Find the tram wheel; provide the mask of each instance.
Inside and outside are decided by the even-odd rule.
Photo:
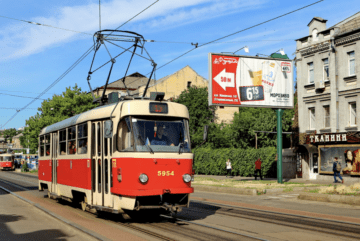
[[[121,214],[123,219],[125,220],[129,220],[132,219],[130,215],[129,214],[124,212],[124,213]]]
[[[51,195],[49,190],[48,193],[48,198],[51,199]]]
[[[85,196],[83,201],[79,204],[81,204],[81,209],[84,211],[86,211],[87,203],[87,197]]]

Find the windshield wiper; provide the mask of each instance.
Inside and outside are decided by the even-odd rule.
[[[144,146],[148,147],[150,149],[150,153],[154,154],[154,152],[150,146],[145,144],[145,142],[140,134],[139,133],[138,137],[141,141],[143,144],[144,142]]]
[[[180,155],[181,151],[181,147],[184,147],[184,143],[182,142],[180,142],[179,145],[179,150],[178,152]]]

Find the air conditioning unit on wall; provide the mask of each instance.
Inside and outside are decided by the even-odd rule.
[[[319,80],[321,81],[315,82],[315,89],[325,89],[325,84],[324,80]]]

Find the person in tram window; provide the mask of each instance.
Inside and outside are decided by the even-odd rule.
[[[83,141],[83,145],[84,146],[80,147],[79,152],[81,154],[83,154],[87,153],[87,141]]]
[[[168,145],[174,146],[174,144],[170,142],[165,132],[164,127],[160,125],[157,130],[156,136],[151,140],[150,144],[153,145],[163,145],[170,146]]]
[[[76,151],[75,146],[75,144],[71,141],[69,141],[68,146],[69,150],[69,154],[75,154],[74,150],[75,151]]]

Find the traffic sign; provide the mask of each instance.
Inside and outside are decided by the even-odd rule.
[[[288,59],[266,58],[251,56],[230,55],[224,54],[209,53],[209,105],[228,106],[232,106],[280,108],[293,108],[294,103],[293,100],[294,96],[293,89],[293,61]]]

